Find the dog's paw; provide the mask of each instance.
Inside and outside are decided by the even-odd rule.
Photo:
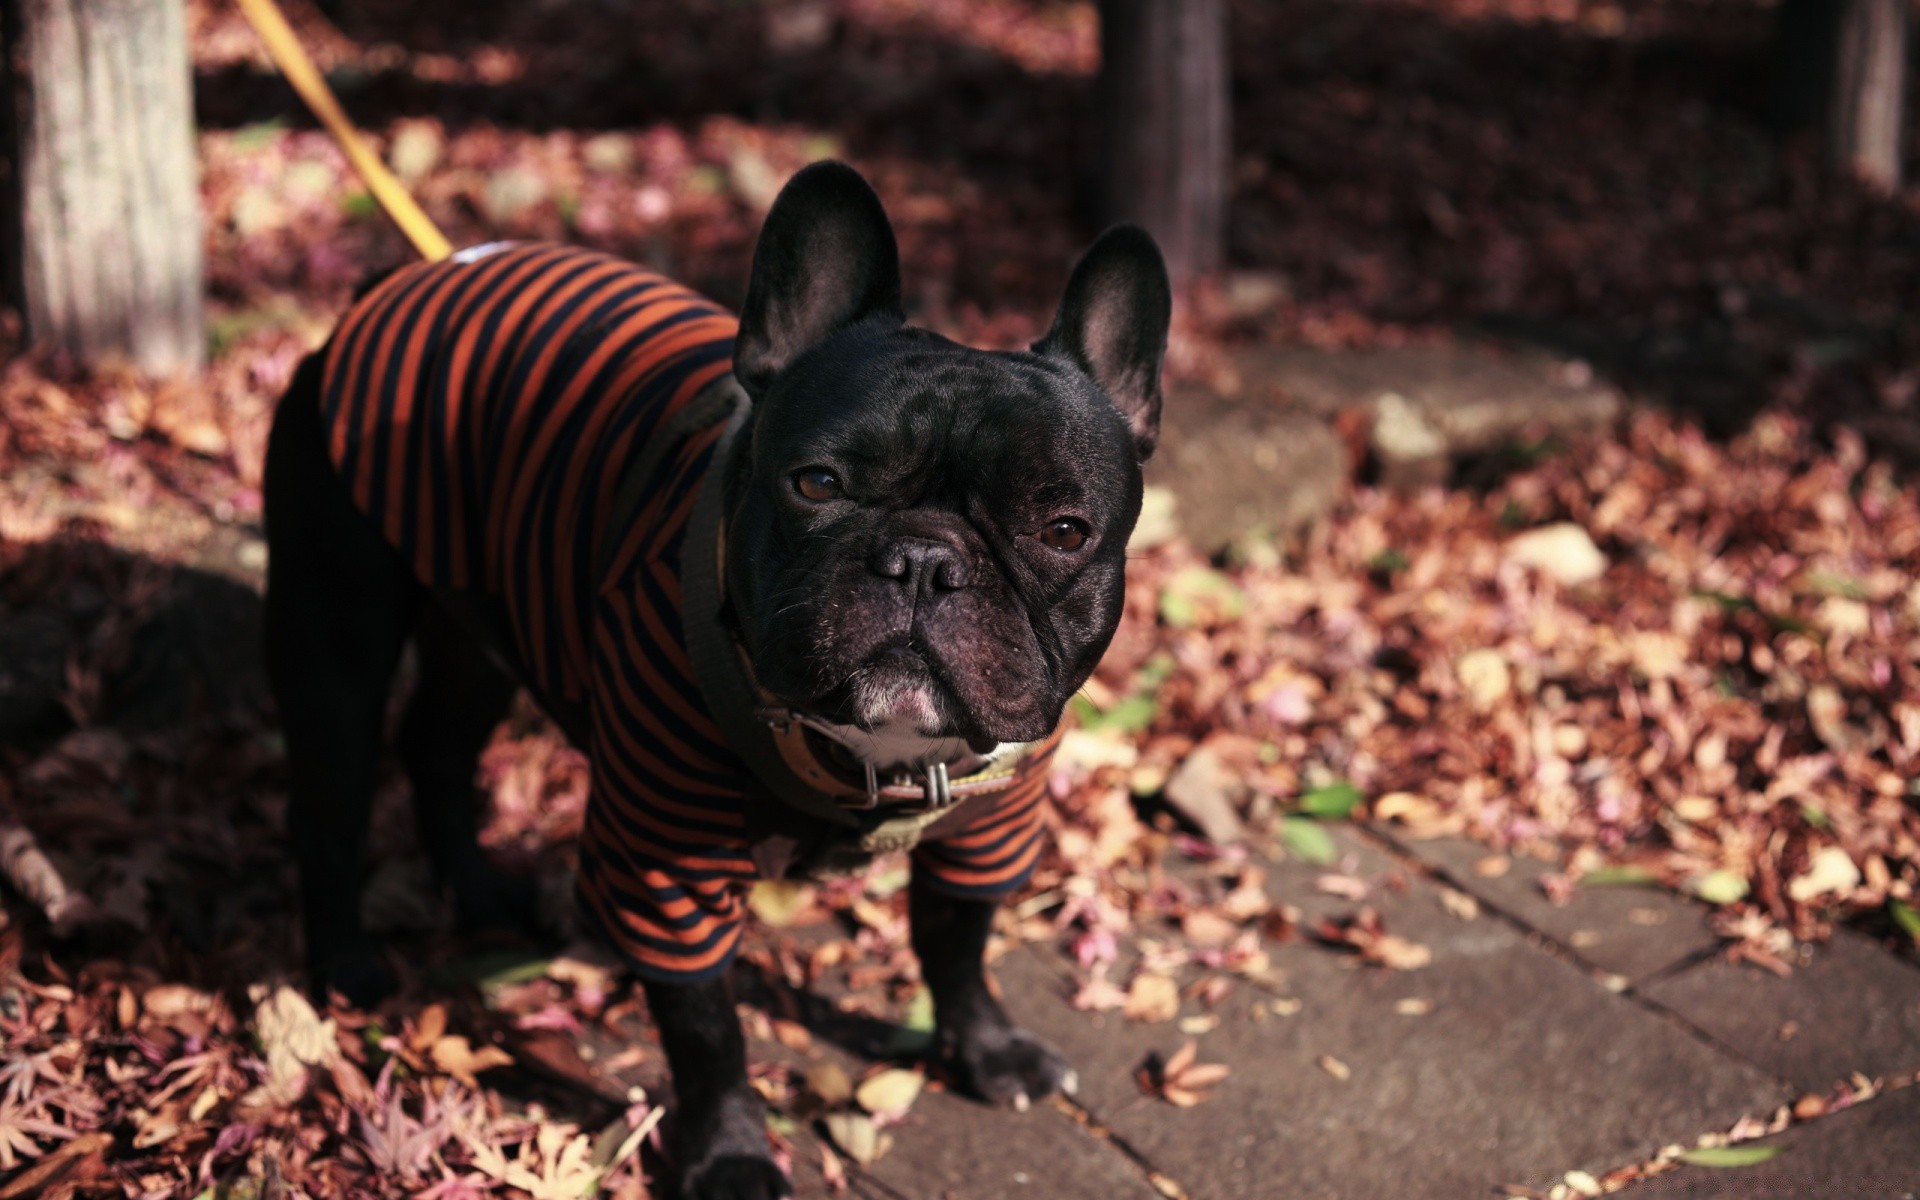
[[[679,1182],[682,1200],[779,1200],[794,1193],[785,1175],[773,1161],[768,1145],[765,1102],[744,1082],[720,1095],[713,1106],[700,1115],[678,1114],[690,1123],[679,1133],[676,1157],[685,1165]]]
[[[946,1057],[946,1066],[960,1086],[986,1102],[1025,1111],[1031,1104],[1057,1092],[1071,1095],[1077,1090],[1077,1077],[1061,1054],[1039,1037],[1013,1026],[983,1023],[964,1037],[955,1039]]]
[[[780,1200],[794,1194],[785,1176],[771,1159],[763,1156],[731,1154],[696,1164],[682,1180],[681,1193],[684,1200]]]

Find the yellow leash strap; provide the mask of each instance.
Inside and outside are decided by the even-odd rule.
[[[424,259],[434,261],[448,257],[453,250],[449,241],[380,160],[362,140],[322,76],[297,39],[274,0],[234,0],[262,40],[278,68],[339,145],[375,199]]]

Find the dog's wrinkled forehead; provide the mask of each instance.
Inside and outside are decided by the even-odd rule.
[[[1084,374],[1037,354],[979,351],[923,331],[899,327],[848,331],[797,362],[763,404],[764,445],[777,446],[786,462],[762,462],[772,470],[818,462],[894,475],[931,466],[937,456],[948,466],[966,465],[970,475],[995,468],[1061,473],[1105,465],[1117,471],[1130,461],[1134,449],[1125,421]]]

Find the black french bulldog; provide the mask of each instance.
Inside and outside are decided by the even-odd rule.
[[[302,368],[275,416],[264,483],[270,554],[266,652],[287,735],[307,956],[313,986],[366,1004],[394,985],[358,914],[361,854],[393,668],[409,637],[419,649],[422,676],[398,732],[422,839],[465,925],[513,924],[530,909],[530,886],[491,867],[475,845],[475,759],[517,684],[525,684],[595,764],[582,873],[606,872],[611,907],[589,914],[636,963],[675,1078],[683,1192],[716,1200],[769,1200],[790,1190],[769,1155],[762,1103],[747,1083],[744,1043],[721,970],[743,875],[731,867],[660,879],[675,854],[743,855],[757,822],[706,824],[699,815],[716,771],[787,801],[795,778],[814,781],[867,832],[896,810],[925,815],[899,844],[971,826],[961,810],[990,804],[1026,745],[1047,738],[1110,640],[1122,611],[1126,541],[1140,510],[1141,464],[1155,447],[1170,295],[1159,251],[1138,228],[1109,230],[1076,265],[1050,332],[1027,353],[977,351],[904,323],[895,237],[876,196],[852,168],[823,162],[796,174],[766,217],[738,330],[701,341],[704,302],[616,260],[548,247],[478,248],[449,263],[410,267],[373,289]],[[655,698],[611,685],[594,648],[570,652],[569,630],[619,628],[642,640],[646,623],[596,609],[643,593],[553,591],[576,577],[601,590],[593,548],[643,543],[660,512],[694,510],[684,554],[668,552],[683,597],[699,596],[701,478],[649,482],[640,505],[569,508],[559,500],[575,467],[603,500],[651,443],[615,435],[631,406],[659,402],[661,379],[743,398],[732,430],[709,438],[689,421],[661,459],[713,472],[719,565],[713,624],[741,657],[734,670],[799,756],[749,752],[715,714],[737,759],[704,769],[671,762],[627,787],[652,799],[629,811],[601,793],[601,780],[666,744],[645,731],[711,728],[686,702],[655,724],[620,724]],[[966,895],[917,858],[910,893],[911,938],[936,1007],[936,1050],[962,1087],[1018,1107],[1073,1082],[1059,1054],[1012,1024],[985,984],[982,961],[996,900]],[[651,373],[620,374],[594,357],[664,303],[676,313],[648,330],[632,351]],[[569,469],[534,477],[521,456],[540,429],[573,438]],[[447,533],[437,524],[465,503],[474,516],[507,511],[506,534]],[[670,679],[680,646],[623,651],[636,670]],[[514,403],[573,421],[520,426]],[[657,906],[636,917],[620,908],[622,896]],[[380,489],[406,475],[406,502]]]

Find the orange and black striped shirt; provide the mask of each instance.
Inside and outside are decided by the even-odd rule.
[[[682,538],[720,427],[693,434],[669,456],[627,528],[606,529],[624,469],[672,415],[729,372],[736,320],[713,303],[655,273],[605,255],[548,244],[485,246],[394,272],[354,303],[326,349],[322,402],[331,458],[357,505],[431,589],[483,595],[506,617],[505,650],[526,686],[586,744],[593,786],[580,853],[578,896],[584,913],[644,977],[684,981],[710,978],[726,967],[738,940],[744,888],[754,877],[745,810],[765,789],[727,745],[706,709],[683,646],[680,607]],[[1038,854],[1046,764],[1044,754],[1024,763],[1018,784],[945,818],[914,853],[920,868],[944,891],[988,899],[1020,886]]]

